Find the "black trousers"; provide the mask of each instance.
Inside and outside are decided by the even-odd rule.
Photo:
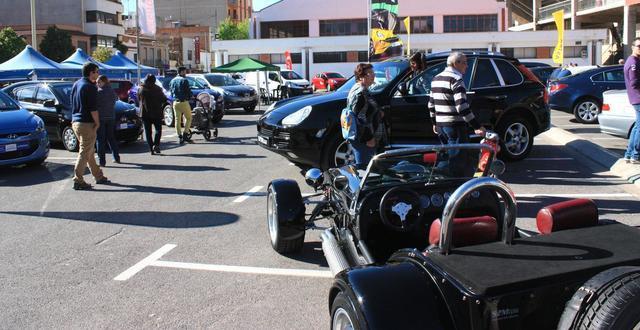
[[[143,118],[143,122],[146,139],[148,144],[151,150],[155,146],[159,147],[162,131],[162,118],[153,119],[147,118]],[[152,124],[155,128],[155,134],[152,140]]]

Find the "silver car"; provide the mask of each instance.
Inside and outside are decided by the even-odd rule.
[[[628,138],[635,122],[635,110],[629,102],[627,94],[625,90],[611,90],[603,93],[603,103],[602,112],[598,115],[598,119],[601,132],[620,137]]]

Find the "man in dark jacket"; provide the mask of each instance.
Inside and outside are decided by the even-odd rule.
[[[96,103],[97,95],[97,89],[95,82],[98,76],[98,66],[93,63],[87,63],[82,67],[83,78],[74,83],[71,92],[72,128],[79,141],[79,147],[78,158],[74,168],[73,189],[78,190],[87,190],[92,188],[91,184],[86,183],[83,178],[87,165],[95,179],[97,184],[106,184],[111,182],[105,176],[95,160],[95,155],[96,132],[100,125],[99,115],[97,109]]]
[[[140,86],[138,96],[140,101],[141,115],[143,121],[146,139],[150,149],[151,155],[160,154],[160,142],[162,131],[163,108],[167,101],[167,99],[162,90],[156,83],[156,77],[151,74],[146,76],[143,86]],[[152,124],[155,128],[155,135],[152,140]]]
[[[189,83],[186,77],[186,67],[179,67],[178,72],[179,75],[172,79],[170,83],[170,90],[174,99],[173,105],[175,125],[177,135],[178,135],[180,144],[187,142],[192,142],[188,135],[190,128],[192,119],[191,112],[191,108],[189,101],[193,95],[190,88]],[[184,130],[184,134],[183,134],[181,125],[183,116],[186,118]]]
[[[98,89],[97,96],[97,106],[100,122],[100,126],[97,133],[97,154],[98,152],[100,166],[103,167],[107,164],[105,158],[107,144],[111,150],[114,162],[120,163],[120,157],[118,143],[115,137],[115,104],[118,98],[110,84],[108,79],[105,75],[100,75],[97,80]]]

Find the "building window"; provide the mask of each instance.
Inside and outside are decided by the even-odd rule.
[[[115,14],[108,13],[99,11],[87,11],[86,14],[86,21],[89,23],[94,22],[114,25],[118,25],[117,15]]]
[[[187,59],[188,61],[192,61],[193,57],[193,51],[191,50],[187,50]]]
[[[369,60],[369,52],[367,51],[358,51],[358,62],[368,62]]]
[[[367,35],[367,23],[366,19],[345,19],[341,20],[320,20],[319,25],[319,30],[320,36],[334,36],[357,35]]]
[[[309,37],[309,20],[302,20],[300,21],[286,21],[264,22],[261,23],[261,38],[265,39],[276,38],[304,37]]]
[[[444,15],[444,32],[481,32],[498,31],[498,23],[497,14],[491,14],[487,15]]]
[[[77,47],[85,51],[85,52],[89,51],[87,42],[85,41],[78,41],[77,43]]]
[[[501,48],[500,52],[505,55],[516,58],[521,59],[549,58],[550,58],[554,51],[554,47],[517,47],[515,48]],[[578,58],[582,57],[583,53],[587,51],[587,46],[564,46],[564,58]]]
[[[411,33],[433,33],[433,16],[411,16],[410,23]],[[407,34],[406,28],[404,22],[405,17],[399,17],[398,21],[394,29],[394,34]]]
[[[344,52],[314,52],[313,55],[313,62],[316,63],[334,63],[347,62],[347,53],[346,51]]]
[[[100,36],[92,36],[90,41],[91,45],[91,48],[100,47],[104,47],[111,48],[114,46],[115,42],[116,39],[112,37]]]

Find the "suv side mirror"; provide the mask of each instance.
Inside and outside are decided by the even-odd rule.
[[[53,100],[45,100],[43,104],[44,107],[50,108],[55,107],[55,101]]]
[[[407,89],[407,85],[406,82],[401,82],[398,86],[398,91],[402,96],[406,96],[408,93]]]

